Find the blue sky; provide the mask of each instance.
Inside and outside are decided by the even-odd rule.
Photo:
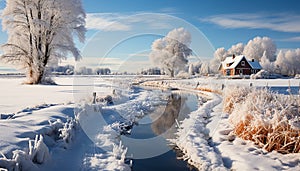
[[[87,45],[77,44],[82,49],[84,58],[93,59],[88,63],[99,63],[99,57],[103,65],[107,63],[116,65],[122,63],[127,65],[131,63],[138,69],[148,66],[149,61],[142,64],[140,59],[146,59],[149,52],[152,41],[164,35],[175,27],[190,27],[193,36],[191,46],[195,48],[198,56],[205,58],[212,57],[214,48],[224,47],[228,48],[232,45],[240,42],[245,43],[257,36],[267,36],[273,39],[276,44],[278,49],[289,49],[300,48],[300,1],[290,0],[284,1],[274,0],[270,1],[262,0],[243,1],[239,0],[208,0],[204,1],[200,0],[159,0],[155,1],[137,0],[83,0],[83,4],[87,14],[87,26],[88,30],[87,37]],[[7,38],[6,33],[0,32],[0,44],[4,43]],[[101,57],[103,54],[106,58],[112,58],[103,60]],[[6,5],[1,1],[0,8]],[[161,15],[152,15],[148,13],[163,14]],[[211,43],[209,46],[201,45]],[[144,13],[148,15],[139,15]],[[196,33],[197,28],[199,33]],[[122,68],[120,64],[118,67]]]
[[[285,1],[274,0],[270,1],[253,0],[251,1],[229,0],[224,1],[216,0],[203,1],[199,0],[184,1],[180,0],[161,0],[157,1],[125,0],[82,0],[87,13],[115,13],[127,15],[137,13],[147,12],[164,13],[176,16],[183,19],[199,28],[208,38],[216,48],[219,47],[228,47],[238,42],[246,42],[256,36],[267,36],[272,38],[276,43],[279,48],[295,48],[300,47],[300,1],[289,0]],[[225,22],[226,18],[228,23]]]

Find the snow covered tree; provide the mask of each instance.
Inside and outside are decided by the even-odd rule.
[[[228,56],[228,52],[223,46],[222,48],[218,48],[214,53],[214,58],[210,60],[209,64],[211,68],[210,70],[214,73],[217,73],[221,62]],[[206,67],[206,65],[203,66]]]
[[[296,49],[294,50],[290,50],[286,51],[285,56],[286,61],[284,61],[286,64],[288,69],[288,73],[286,74],[293,76],[299,73],[300,73],[300,67],[299,69],[300,63],[300,49]]]
[[[276,57],[275,54],[277,50],[276,46],[273,42],[271,38],[267,37],[255,37],[254,39],[249,41],[245,47],[243,53],[248,59],[255,59],[259,61],[261,60],[259,59],[263,56],[264,52],[266,52],[266,56],[269,60],[271,62],[275,61]]]
[[[281,49],[277,55],[276,61],[275,62],[276,68],[275,72],[279,74],[287,74],[288,70],[288,64],[287,66],[285,55],[283,51]]]
[[[65,59],[69,52],[75,57],[76,61],[81,58],[79,50],[75,46],[73,36],[76,35],[80,42],[84,42],[86,29],[85,28],[85,13],[80,0],[7,0],[5,9],[3,10],[2,17],[2,25],[4,30],[7,30],[8,34],[8,42],[2,46],[3,54],[1,57],[4,61],[17,65],[21,68],[25,69],[29,84],[37,84],[42,83],[45,77],[45,71],[51,61],[59,62],[61,59]]]
[[[111,72],[112,71],[108,68],[98,68],[94,69],[94,74],[99,75],[109,75]]]
[[[192,50],[189,47],[189,46],[191,42],[191,36],[189,32],[183,28],[179,28],[173,30],[168,33],[166,37],[155,40],[152,44],[152,50],[149,56],[151,61],[156,65],[166,70],[171,77],[174,77],[177,72],[184,69],[188,61],[186,58],[192,54]]]
[[[244,47],[245,47],[243,43],[237,43],[236,45],[232,45],[232,46],[228,51],[228,55],[231,55],[232,57],[233,54],[238,55],[243,55]]]
[[[262,55],[260,63],[263,69],[270,72],[273,72],[274,68],[273,66],[273,62],[270,62],[268,58],[267,59],[266,51],[264,51],[263,56]]]
[[[218,48],[214,53],[214,58],[219,62],[224,60],[228,55],[228,51],[223,47],[222,48]]]
[[[299,69],[300,63],[300,50],[298,47],[297,49],[285,51],[280,50],[277,56],[277,58],[275,62],[274,62],[276,66],[276,72],[281,74],[286,75],[295,76],[296,74],[300,74],[300,67]]]
[[[189,65],[189,70],[188,71],[189,75],[194,75],[195,73],[194,69],[194,65],[192,64]]]
[[[195,71],[194,73],[194,68],[193,64],[190,64],[188,70],[189,75],[194,75]]]
[[[204,63],[203,61],[201,68],[199,70],[199,74],[203,75],[207,75],[211,73],[212,72],[210,68],[210,64],[211,66],[210,62],[205,61]]]

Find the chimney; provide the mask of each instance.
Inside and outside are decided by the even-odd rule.
[[[256,59],[252,59],[252,62],[256,61],[254,60]]]
[[[232,57],[233,60],[235,58],[235,54],[233,54]]]

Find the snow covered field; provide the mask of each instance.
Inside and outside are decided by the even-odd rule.
[[[130,168],[123,163],[113,163],[118,161],[109,154],[104,154],[104,151],[95,147],[94,143],[86,135],[79,125],[76,114],[78,109],[77,105],[83,100],[89,105],[92,100],[92,92],[96,90],[100,97],[104,97],[108,94],[112,94],[111,82],[100,79],[101,85],[98,90],[94,83],[89,81],[94,80],[86,77],[75,78],[71,77],[62,77],[54,79],[58,85],[22,85],[23,78],[9,78],[5,77],[0,79],[2,85],[1,90],[1,108],[0,133],[1,137],[0,144],[0,150],[2,157],[0,160],[0,166],[9,170],[17,169],[26,170],[69,170],[92,169],[93,164],[86,163],[89,156],[96,156],[98,151],[104,159],[99,161],[105,162],[117,168]],[[40,151],[44,153],[49,152],[50,156],[44,158],[37,162],[34,154],[30,153],[30,145],[37,135],[42,135],[46,147]],[[103,164],[96,169],[110,167]],[[22,154],[20,158],[18,153]]]
[[[4,77],[0,78],[1,87],[0,112],[1,116],[0,125],[0,152],[4,154],[0,159],[0,168],[5,166],[10,169],[22,166],[22,170],[109,170],[130,170],[129,166],[124,164],[127,148],[120,143],[119,135],[119,124],[126,121],[135,122],[137,118],[142,117],[147,110],[158,103],[159,95],[146,91],[138,91],[130,88],[130,82],[143,82],[144,85],[168,88],[177,88],[199,94],[210,100],[199,106],[198,110],[191,113],[190,117],[179,123],[180,127],[177,134],[178,138],[172,141],[184,152],[184,159],[201,170],[211,169],[256,170],[300,170],[300,154],[293,154],[283,155],[276,152],[268,153],[256,146],[251,142],[237,138],[233,140],[229,132],[233,129],[229,123],[227,114],[222,113],[222,83],[226,88],[235,85],[256,86],[260,87],[269,86],[285,91],[289,87],[298,87],[300,80],[294,79],[254,80],[229,80],[210,78],[197,78],[186,80],[169,80],[163,79],[151,82],[146,80],[158,80],[160,77],[148,77],[144,78],[123,76],[114,78],[106,77],[58,77],[54,79],[58,85],[21,85],[23,78],[12,78]],[[105,120],[107,124],[105,128],[99,127],[97,131],[86,134],[86,129],[94,128],[92,122],[95,118],[99,117],[102,112],[107,114]],[[108,95],[112,96],[115,105],[108,106],[102,102],[93,105],[92,92],[97,92],[97,100],[100,101]],[[43,141],[34,141],[37,135],[43,135]],[[212,94],[198,90],[213,90]]]

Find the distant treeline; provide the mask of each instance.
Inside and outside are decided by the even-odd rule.
[[[132,74],[151,75],[162,75],[165,73],[159,68],[155,67],[153,68],[143,69],[140,71],[136,73],[120,72],[112,72],[110,68],[94,68],[94,69],[87,67],[82,67],[76,68],[72,65],[67,65],[63,66],[60,66],[50,67],[49,70],[52,75],[94,75],[128,75]]]
[[[66,66],[62,66],[50,67],[49,71],[50,69],[51,74],[56,75],[90,75],[107,75],[111,74],[111,70],[108,68],[96,68],[94,69],[86,67],[81,67],[75,70],[75,67],[72,65],[64,65]]]

